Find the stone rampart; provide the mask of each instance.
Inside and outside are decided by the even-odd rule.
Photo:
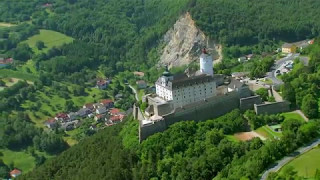
[[[260,115],[261,114],[275,114],[279,113],[286,112],[290,111],[290,103],[288,101],[284,101],[282,102],[278,102],[266,104],[254,105],[254,109],[256,113],[256,114]]]
[[[165,119],[160,121],[145,125],[140,124],[139,135],[140,141],[145,140],[149,136],[154,134],[158,132],[161,132],[167,129],[171,125],[177,122],[182,121],[194,120],[198,121],[202,121],[218,117],[232,111],[233,110],[240,107],[240,98],[251,94],[249,89],[245,89],[240,92],[236,92],[236,91],[220,96],[213,97],[206,100],[188,105],[182,108],[177,108],[174,112],[163,117]]]
[[[260,96],[259,95],[257,96],[252,96],[244,98],[241,98],[240,101],[240,110],[243,111],[250,109],[253,109],[254,108],[254,104],[258,104],[256,105],[262,104],[262,100]]]

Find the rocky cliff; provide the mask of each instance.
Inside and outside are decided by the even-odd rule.
[[[164,37],[164,41],[166,45],[163,50],[162,54],[160,58],[159,65],[169,65],[169,67],[185,65],[198,60],[200,55],[202,47],[207,47],[207,50],[213,55],[213,59],[215,63],[221,61],[221,45],[217,44],[212,40],[205,36],[205,35],[201,30],[197,28],[190,14],[186,12],[186,14],[180,17],[175,24],[174,27],[167,32]]]

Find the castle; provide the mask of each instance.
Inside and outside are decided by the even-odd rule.
[[[186,73],[173,75],[169,72],[168,67],[155,83],[156,93],[148,95],[144,98],[148,105],[144,112],[141,112],[140,108],[135,105],[134,104],[133,111],[134,118],[139,120],[139,136],[140,142],[155,133],[164,131],[166,129],[172,124],[180,121],[193,120],[200,121],[215,118],[225,114],[239,107],[242,110],[253,109],[258,104],[262,103],[260,96],[253,96],[252,92],[247,85],[235,79],[218,74],[213,74],[213,64],[211,55],[204,49],[200,57],[200,70],[199,70],[191,75]]]

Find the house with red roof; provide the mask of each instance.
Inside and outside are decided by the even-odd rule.
[[[94,107],[93,103],[88,103],[84,105],[83,104],[83,108],[86,108],[92,110],[94,109]]]
[[[106,80],[100,79],[101,80],[97,80],[96,84],[96,88],[103,90],[106,89],[108,84]]]
[[[104,99],[100,101],[101,104],[107,108],[113,108],[114,107],[114,103],[113,100],[109,99]]]
[[[48,120],[43,124],[46,126],[50,129],[53,129],[57,127],[58,125],[58,123],[56,119],[54,118]]]
[[[121,112],[120,111],[120,110],[116,108],[113,108],[109,110],[109,114],[112,116],[116,115]]]
[[[65,121],[69,120],[68,114],[64,113],[58,113],[55,118],[56,120],[61,121]]]
[[[97,121],[101,120],[106,116],[103,114],[97,114],[94,118],[95,121]]]
[[[15,169],[10,172],[10,176],[13,178],[15,178],[22,174],[22,171],[18,169],[15,168]]]

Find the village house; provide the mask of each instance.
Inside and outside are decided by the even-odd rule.
[[[119,116],[112,116],[111,115],[110,120],[112,123],[112,124],[116,124],[120,122],[122,122],[122,118]]]
[[[74,112],[70,112],[69,114],[68,112],[68,116],[70,120],[72,120],[76,119],[77,115],[78,114]]]
[[[248,74],[249,76],[249,72],[235,72],[231,74],[232,77],[238,79],[246,77]]]
[[[93,105],[94,109],[97,109],[102,107],[104,106],[100,103],[94,103]]]
[[[247,60],[246,57],[239,57],[238,59],[239,60],[237,61],[241,63],[246,61]]]
[[[46,126],[50,129],[54,129],[54,128],[58,127],[58,123],[56,119],[54,118],[48,120],[43,124]]]
[[[97,109],[96,110],[96,114],[103,114],[107,112],[107,111],[106,107],[101,107]]]
[[[100,101],[101,104],[107,108],[113,108],[114,106],[114,102],[110,99],[104,99]]]
[[[138,80],[140,81],[136,81],[136,82],[138,89],[143,89],[147,88],[147,83],[143,80]]]
[[[246,60],[250,60],[255,56],[253,54],[250,54],[246,55]]]
[[[15,169],[10,172],[10,176],[13,178],[16,178],[22,174],[22,171],[18,169],[15,168]]]
[[[65,113],[58,113],[55,118],[57,120],[61,122],[63,122],[69,120],[69,118],[67,114]]]
[[[104,117],[105,119],[105,115],[103,114],[97,114],[94,118],[95,121],[99,121],[103,119]]]
[[[80,109],[77,113],[77,115],[81,117],[85,117],[86,116],[92,112],[90,109],[86,108],[84,108]]]
[[[288,43],[286,43],[282,45],[282,52],[285,53],[295,53],[296,51],[296,47],[297,49],[296,45]]]
[[[7,59],[3,58],[0,57],[0,64],[12,64],[13,62],[13,58],[5,58]]]
[[[116,108],[114,108],[110,110],[109,113],[111,116],[118,115],[116,114],[120,113],[120,110]]]
[[[94,109],[93,103],[90,103],[86,104],[82,107],[85,108],[92,110]]]
[[[99,79],[101,80],[97,80],[96,84],[96,88],[103,90],[107,88],[108,84],[106,80]]]
[[[80,121],[78,120],[74,120],[74,121],[62,123],[61,125],[61,129],[63,129],[65,131],[69,131],[79,127],[80,125]]]

